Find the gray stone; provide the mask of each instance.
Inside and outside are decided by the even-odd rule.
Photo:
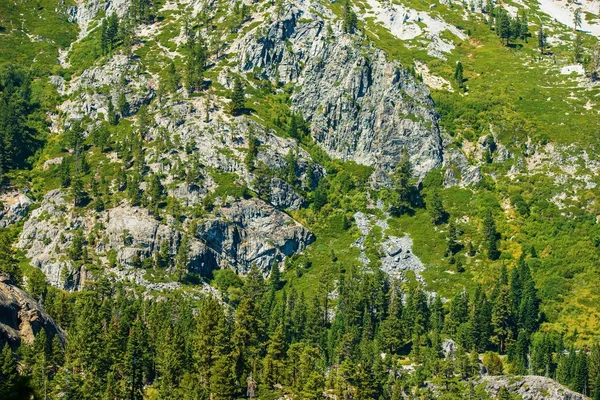
[[[42,328],[51,339],[57,334],[64,345],[66,335],[64,332],[52,319],[35,299],[13,284],[13,283],[8,275],[0,274],[0,347],[4,347],[5,342],[16,349],[20,343],[33,344],[35,336]]]

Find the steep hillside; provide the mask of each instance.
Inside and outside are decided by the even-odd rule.
[[[0,169],[2,176],[0,251],[9,254],[0,267],[29,289],[42,271],[51,286],[47,310],[80,344],[90,339],[76,332],[96,326],[106,344],[114,339],[131,354],[133,331],[156,328],[147,358],[146,382],[162,394],[194,386],[198,398],[233,398],[231,393],[216,397],[209,375],[179,377],[167,385],[157,343],[178,334],[192,355],[190,331],[200,324],[197,310],[222,317],[221,336],[231,339],[245,313],[261,321],[248,348],[238,342],[220,345],[224,363],[235,365],[235,393],[268,387],[269,395],[336,396],[367,398],[419,395],[462,396],[469,391],[501,397],[495,382],[477,380],[480,364],[491,376],[505,373],[546,375],[587,396],[600,391],[599,330],[600,228],[598,133],[600,129],[600,18],[597,2],[536,1],[387,1],[83,0],[60,2],[12,0],[0,6],[0,138]],[[293,346],[301,342],[314,345],[302,359],[318,371],[300,390],[278,362],[294,364]],[[87,373],[99,377],[101,368],[82,355],[54,367],[57,379],[68,379],[68,364],[80,372],[82,394]],[[113,399],[112,384],[126,385],[130,368],[102,360],[116,369],[96,383]],[[371,380],[362,393],[360,365],[395,373],[389,382]],[[158,314],[166,297],[173,326],[138,313],[144,303]],[[104,307],[92,324],[81,320],[75,310],[88,310]],[[439,347],[444,339],[459,347],[457,355],[442,354]],[[199,362],[195,347],[197,367],[212,371],[217,359]],[[296,328],[307,323],[311,309],[316,332]],[[455,362],[464,365],[445,375],[443,369]]]

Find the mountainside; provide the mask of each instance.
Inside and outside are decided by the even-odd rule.
[[[12,0],[0,2],[0,256],[0,271],[11,275],[17,291],[34,295],[20,306],[39,311],[47,340],[42,368],[37,324],[23,333],[13,320],[3,328],[0,344],[26,342],[17,355],[34,398],[49,381],[53,398],[69,395],[66,382],[73,378],[72,395],[84,398],[95,392],[112,399],[134,396],[148,398],[385,398],[559,398],[565,384],[572,398],[600,395],[600,294],[600,226],[598,134],[600,130],[600,5],[599,1],[508,0],[504,1],[246,0]],[[0,383],[11,382],[10,349]],[[137,351],[140,355],[140,376],[130,366]],[[459,349],[451,354],[441,348],[450,341]],[[61,351],[50,341],[58,331]]]

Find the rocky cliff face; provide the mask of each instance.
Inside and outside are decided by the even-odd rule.
[[[365,43],[358,47],[355,37],[341,33],[339,24],[335,30],[326,30],[326,17],[332,14],[319,4],[306,2],[291,6],[269,25],[260,27],[233,46],[232,52],[237,53],[241,71],[259,71],[270,80],[296,84],[297,90],[292,97],[292,105],[311,123],[312,135],[327,151],[331,156],[376,167],[377,172],[388,171],[398,162],[404,148],[409,152],[417,175],[421,177],[442,163],[442,144],[437,123],[439,118],[426,86],[417,82],[400,64],[386,60],[385,53]],[[380,172],[375,178],[384,178]]]
[[[82,264],[73,262],[68,255],[72,251],[73,241],[78,230],[82,232],[88,254],[89,262],[98,263],[106,267],[140,268],[144,266],[152,266],[159,253],[166,250],[166,255],[172,260],[178,252],[182,242],[183,231],[175,228],[173,220],[159,221],[145,209],[130,206],[126,201],[106,211],[81,213],[74,210],[61,191],[50,191],[38,209],[34,210],[25,224],[17,246],[25,251],[33,266],[41,268],[52,285],[70,288],[80,287],[87,276],[85,259]],[[230,267],[241,273],[247,272],[253,263],[267,273],[272,263],[303,249],[315,239],[313,234],[286,214],[259,199],[241,199],[217,208],[215,212],[196,225],[188,240],[188,270],[208,276],[214,269]],[[192,228],[184,223],[184,229]]]
[[[58,334],[63,343],[65,339],[65,334],[62,330],[33,298],[17,287],[13,283],[7,275],[0,275],[0,347],[3,347],[5,343],[9,343],[14,349],[22,342],[30,344],[33,343],[35,336],[42,328],[51,339]]]
[[[2,210],[0,210],[0,228],[4,228],[17,222],[26,217],[28,211],[33,202],[25,193],[18,191],[9,191],[0,195],[0,205],[2,206]]]

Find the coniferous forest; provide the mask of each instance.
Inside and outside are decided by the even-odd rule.
[[[600,129],[600,10],[595,1],[507,0],[392,0],[0,0],[0,400],[121,400],[330,399],[334,400],[501,399],[600,400],[600,152],[597,148]]]

